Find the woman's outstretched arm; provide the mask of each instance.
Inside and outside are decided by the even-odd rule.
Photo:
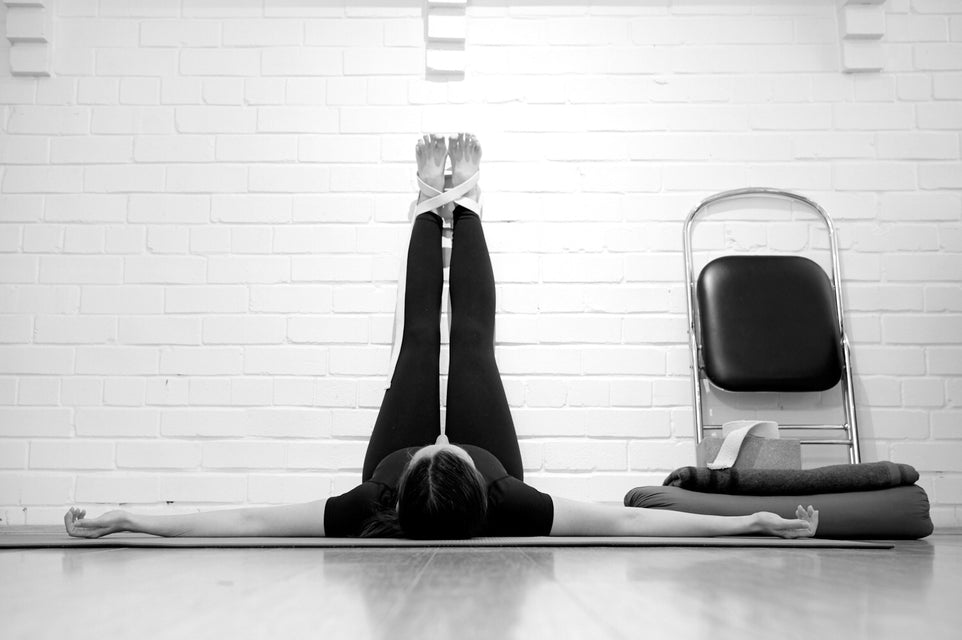
[[[810,537],[814,535],[818,525],[818,512],[810,506],[806,510],[800,505],[796,511],[796,519],[785,519],[773,513],[761,512],[745,516],[719,516],[696,514],[667,510],[646,508],[613,506],[575,501],[551,496],[554,506],[554,518],[550,534],[554,536],[645,536],[686,537],[721,536],[753,534],[758,535],[771,535],[786,538]]]
[[[135,532],[167,537],[321,537],[325,536],[324,517],[326,498],[308,503],[270,507],[232,509],[177,515],[142,515],[117,510],[108,512],[97,518],[87,519],[85,510],[72,508],[65,514],[64,520],[67,533],[73,537],[96,538],[119,532]]]

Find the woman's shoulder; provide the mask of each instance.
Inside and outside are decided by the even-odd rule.
[[[510,476],[496,456],[485,449],[472,445],[459,445],[470,455],[475,465],[489,484]]]
[[[369,481],[392,486],[396,485],[404,468],[419,447],[410,447],[395,451],[384,457],[375,469]]]

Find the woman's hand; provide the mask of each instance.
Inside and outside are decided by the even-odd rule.
[[[761,512],[755,514],[760,533],[787,538],[813,537],[818,527],[818,512],[810,504],[806,510],[800,504],[796,510],[796,519],[785,519],[773,513]]]
[[[85,538],[97,538],[114,533],[127,530],[128,520],[128,514],[120,510],[111,511],[93,519],[85,519],[86,511],[78,508],[72,508],[64,515],[64,521],[67,533],[71,536]]]

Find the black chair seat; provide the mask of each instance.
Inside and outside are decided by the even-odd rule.
[[[702,356],[707,377],[721,389],[732,391],[819,391],[831,388],[839,382],[842,372],[840,337],[833,289],[827,274],[814,261],[796,256],[731,255],[712,260],[700,273],[697,282],[698,309],[702,341]]]

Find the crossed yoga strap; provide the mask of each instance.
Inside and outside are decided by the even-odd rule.
[[[477,185],[479,178],[479,170],[462,183],[443,192],[426,183],[418,175],[417,180],[421,193],[431,197],[417,204],[414,210],[413,219],[425,212],[437,210],[452,203],[463,207],[481,216],[481,203],[464,196]]]
[[[426,200],[415,204],[412,210],[411,219],[412,225],[420,214],[427,212],[438,212],[442,208],[452,204],[464,207],[480,216],[482,211],[482,203],[464,196],[477,186],[480,173],[476,172],[462,183],[445,191],[441,191],[427,184],[418,175],[417,180],[422,194],[429,196]],[[406,288],[406,275],[407,253],[402,257],[398,282],[391,356],[385,389],[390,388],[396,368],[399,356],[404,326],[404,304]],[[448,296],[448,308],[450,311],[450,297]]]

